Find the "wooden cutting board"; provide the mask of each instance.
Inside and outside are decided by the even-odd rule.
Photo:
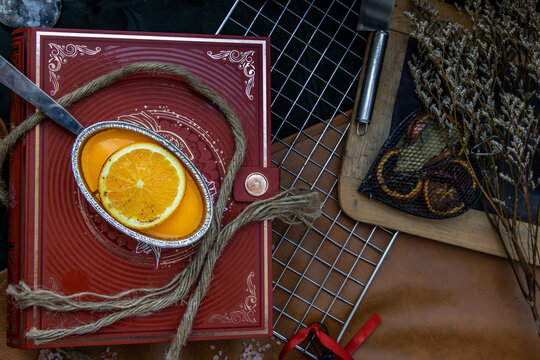
[[[409,20],[403,12],[412,10],[411,0],[398,0],[393,12],[389,32],[389,38],[381,74],[372,120],[367,132],[364,136],[357,136],[356,125],[353,118],[348,131],[338,188],[340,205],[346,214],[359,221],[409,233],[450,244],[503,257],[505,253],[496,233],[483,211],[471,210],[455,218],[443,219],[429,219],[411,215],[367,197],[357,191],[382,145],[389,134],[393,109],[400,80],[410,29]],[[436,1],[432,2],[446,17],[459,19],[453,6]],[[526,230],[521,238],[525,238]]]

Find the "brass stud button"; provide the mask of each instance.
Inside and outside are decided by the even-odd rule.
[[[257,197],[264,195],[268,191],[269,183],[266,177],[262,174],[258,172],[255,172],[248,175],[245,180],[245,188],[248,194],[252,196]]]

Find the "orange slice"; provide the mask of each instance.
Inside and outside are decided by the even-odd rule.
[[[125,146],[140,142],[152,142],[152,140],[146,136],[137,132],[118,128],[112,128],[97,133],[91,136],[84,145],[81,154],[80,159],[82,171],[88,190],[93,194],[98,191],[98,181],[101,170],[107,159],[116,151]]]
[[[124,147],[112,154],[103,165],[99,178],[98,188],[102,204],[112,217],[125,226],[136,229],[146,229],[157,225],[162,222],[173,213],[180,203],[184,195],[186,186],[186,175],[183,167],[175,156],[161,146],[150,143],[136,143]]]

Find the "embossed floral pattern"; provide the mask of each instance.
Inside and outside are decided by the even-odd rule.
[[[232,63],[239,63],[238,68],[243,71],[244,75],[248,78],[244,83],[246,86],[245,93],[249,100],[253,100],[253,95],[251,94],[251,90],[254,86],[255,82],[254,77],[255,79],[256,71],[253,59],[254,51],[252,50],[245,52],[241,52],[237,50],[223,50],[216,54],[215,54],[210,51],[207,52],[207,55],[214,59],[228,60]]]
[[[58,91],[60,86],[59,81],[60,77],[57,73],[61,68],[63,64],[67,64],[68,58],[73,58],[79,55],[94,55],[100,52],[102,48],[97,47],[93,50],[89,49],[86,45],[77,45],[73,44],[63,45],[58,45],[53,43],[49,43],[49,47],[51,48],[50,57],[48,61],[49,79],[53,85],[53,90],[49,93],[54,96]]]
[[[246,292],[247,291],[249,295],[245,298],[243,303],[239,305],[240,310],[234,310],[229,313],[221,314],[216,314],[210,317],[207,321],[211,322],[215,320],[224,323],[231,323],[235,324],[243,322],[254,323],[257,321],[254,317],[257,304],[256,288],[251,279],[255,276],[255,272],[250,272],[246,280],[247,286]]]

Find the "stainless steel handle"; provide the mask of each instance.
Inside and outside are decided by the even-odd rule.
[[[378,30],[372,34],[366,67],[364,73],[364,79],[362,85],[359,102],[355,118],[357,125],[357,135],[364,135],[371,120],[375,98],[376,94],[385,51],[388,37],[388,33],[382,30]],[[360,126],[364,125],[364,131],[360,132]]]
[[[84,128],[79,122],[60,105],[38,87],[4,58],[0,56],[0,82],[44,113],[63,127],[78,135]]]

